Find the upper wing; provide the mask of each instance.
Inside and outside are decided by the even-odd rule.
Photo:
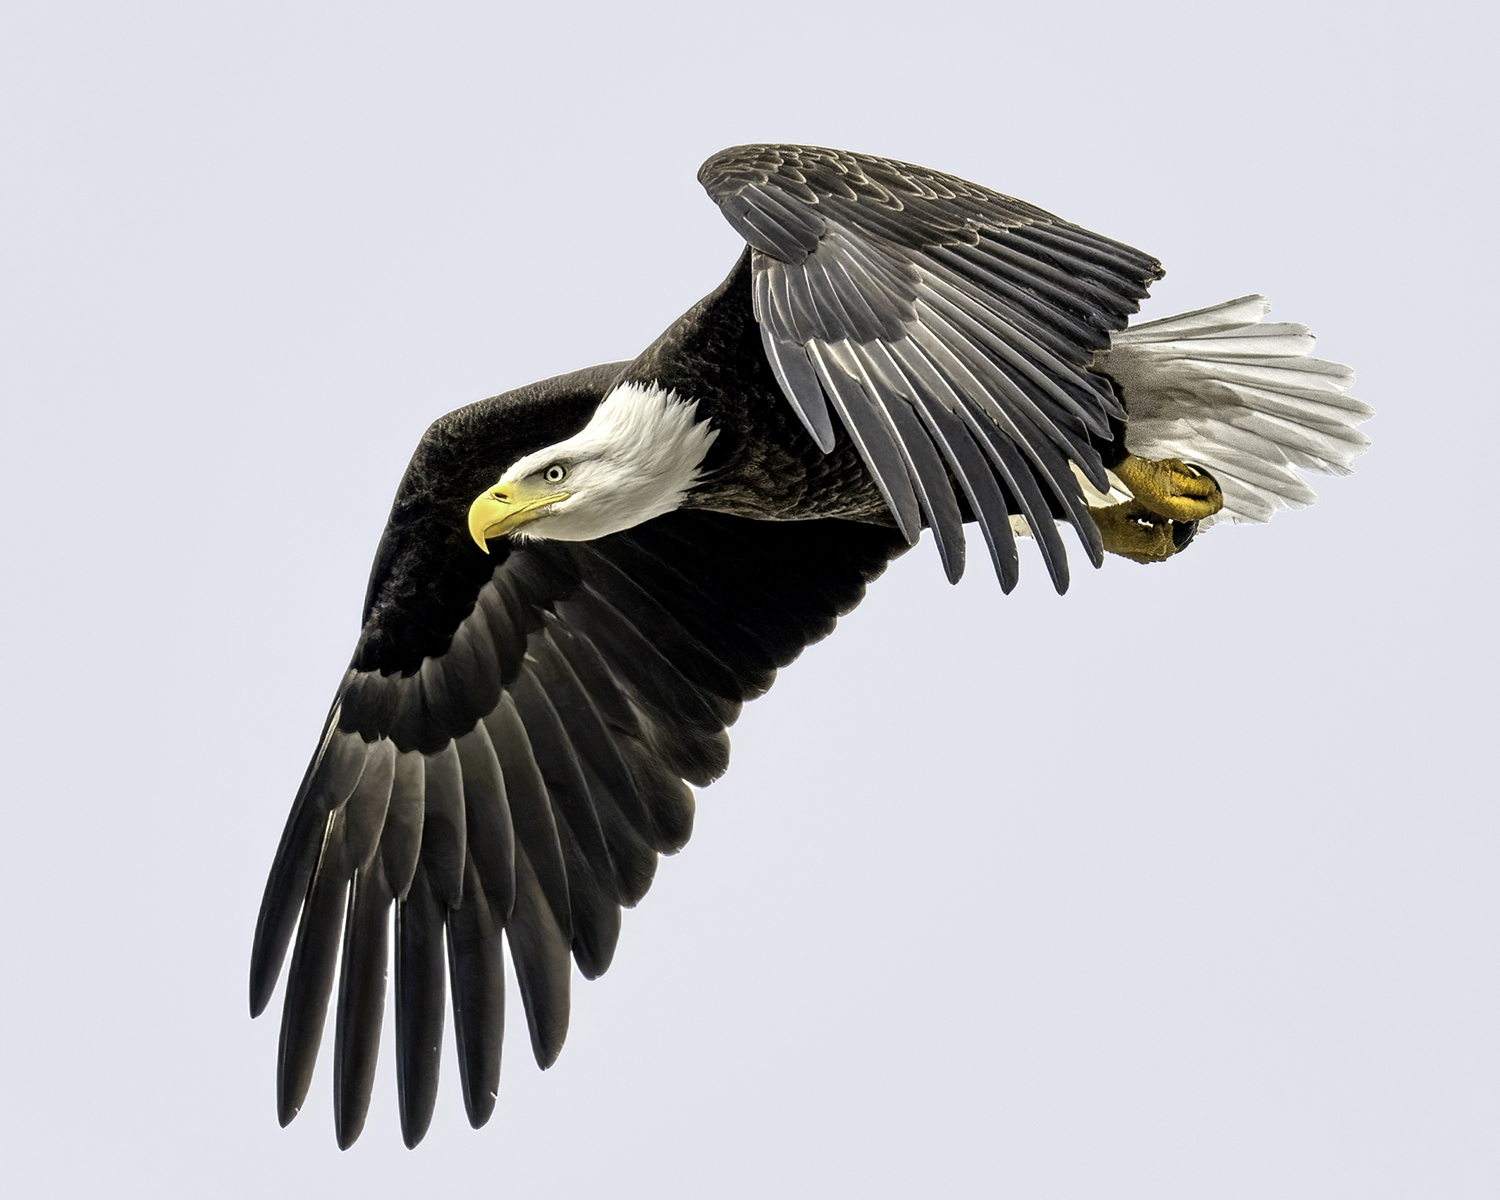
[[[1007,514],[1018,511],[1029,519],[1058,590],[1065,588],[1068,568],[1052,514],[1071,518],[1096,565],[1103,549],[1069,462],[1076,463],[1095,485],[1106,490],[1103,464],[1089,437],[1110,440],[1109,418],[1124,415],[1107,381],[1088,371],[1095,350],[1105,349],[1162,270],[1155,259],[1018,201],[959,179],[907,164],[840,151],[800,146],[741,146],[722,151],[704,163],[698,179],[753,250],[754,303],[766,354],[783,389],[809,431],[826,451],[835,443],[829,403],[857,446],[907,540],[915,540],[924,519],[933,529],[951,580],[962,570],[961,512],[952,482],[956,480],[983,529],[1005,591],[1016,582],[1016,555]]]
[[[1217,521],[1267,521],[1277,509],[1306,507],[1316,498],[1296,468],[1337,475],[1350,473],[1352,460],[1367,449],[1370,439],[1357,428],[1374,410],[1344,392],[1354,381],[1351,368],[1309,356],[1316,342],[1306,325],[1290,323],[1261,323],[1270,306],[1263,296],[1251,295],[1209,308],[1135,326],[1115,336],[1109,351],[1099,354],[1097,368],[1116,379],[1130,413],[1125,439],[1131,452],[1149,459],[1175,457],[1207,468],[1223,490],[1224,509],[1199,524],[1202,529]]]
[[[776,524],[684,510],[592,543],[495,542],[491,570],[465,588],[461,578],[421,578],[422,597],[401,595],[396,613],[374,587],[359,652],[342,682],[279,845],[258,921],[251,973],[252,1012],[267,1005],[295,928],[296,938],[285,992],[278,1074],[279,1117],[288,1122],[305,1099],[340,958],[335,1045],[335,1112],[339,1144],[351,1145],[365,1121],[383,1013],[390,909],[394,903],[398,1102],[406,1144],[415,1145],[427,1129],[435,1097],[443,1016],[445,946],[465,1107],[476,1127],[490,1116],[498,1083],[504,999],[500,933],[509,944],[537,1062],[547,1067],[560,1050],[568,1022],[569,952],[588,978],[605,971],[615,947],[622,905],[634,905],[649,887],[659,854],[677,850],[690,834],[694,798],[682,780],[707,785],[727,764],[726,726],[806,645],[826,635],[905,543],[892,529],[833,520]],[[421,518],[399,500],[385,544],[404,545],[391,531]],[[394,579],[400,565],[382,556],[376,576]]]

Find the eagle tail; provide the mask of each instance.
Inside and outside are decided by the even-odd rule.
[[[1316,340],[1302,324],[1262,322],[1271,305],[1263,296],[1251,295],[1200,310],[1137,325],[1112,335],[1110,349],[1097,353],[1094,369],[1115,379],[1128,414],[1125,438],[1127,450],[1144,459],[1176,458],[1210,471],[1224,493],[1224,510],[1199,524],[1202,529],[1216,522],[1265,522],[1279,509],[1307,507],[1316,497],[1298,469],[1345,475],[1370,441],[1356,426],[1373,416],[1372,408],[1346,394],[1354,375],[1348,367],[1310,356]]]

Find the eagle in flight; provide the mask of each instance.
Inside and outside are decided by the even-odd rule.
[[[965,570],[966,526],[977,527],[1004,592],[1018,582],[1017,537],[1031,537],[1058,592],[1069,583],[1063,524],[1096,567],[1106,550],[1146,564],[1170,559],[1216,521],[1259,521],[1314,500],[1298,469],[1344,475],[1369,442],[1356,428],[1372,411],[1346,394],[1350,370],[1309,356],[1314,341],[1304,325],[1262,322],[1269,306],[1259,295],[1127,328],[1162,266],[1148,255],[982,186],[910,164],[814,146],[746,145],[710,157],[697,178],[747,245],[726,279],[633,360],[586,368],[469,405],[435,421],[415,449],[375,556],[358,639],[276,850],[255,933],[249,988],[253,1015],[265,1009],[291,946],[280,1032],[277,1109],[284,1125],[303,1105],[334,990],[335,1136],[345,1148],[361,1133],[371,1092],[393,952],[398,1108],[406,1144],[421,1140],[432,1117],[448,995],[467,1115],[476,1128],[491,1116],[498,1086],[505,1001],[502,943],[509,948],[534,1056],[544,1069],[556,1059],[567,1031],[571,964],[590,979],[609,968],[625,908],[645,896],[659,856],[682,848],[692,828],[694,793],[727,769],[727,725],[808,645],[827,635],[887,565],[929,529],[949,580]]]

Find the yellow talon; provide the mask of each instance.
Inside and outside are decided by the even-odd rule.
[[[1154,514],[1181,522],[1201,520],[1220,511],[1224,505],[1221,489],[1208,473],[1175,459],[1167,459],[1153,462],[1130,455],[1111,469],[1131,492],[1134,500]]]
[[[1137,501],[1131,500],[1119,504],[1090,508],[1089,512],[1100,532],[1105,550],[1139,563],[1164,562],[1187,543],[1185,538],[1179,546],[1179,526],[1173,521],[1151,511]]]

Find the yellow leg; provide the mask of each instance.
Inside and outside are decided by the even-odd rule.
[[[1130,489],[1135,501],[1156,515],[1181,522],[1198,521],[1216,513],[1224,506],[1222,494],[1216,482],[1207,473],[1174,459],[1152,462],[1130,455],[1110,469]]]

